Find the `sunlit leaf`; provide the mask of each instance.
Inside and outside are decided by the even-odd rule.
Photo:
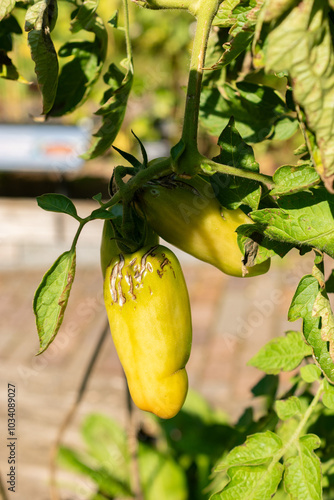
[[[297,455],[289,458],[285,461],[285,467],[284,482],[285,488],[292,500],[298,500],[302,498],[304,500],[322,500],[321,473],[321,466],[320,461],[313,450],[320,446],[320,437],[313,435],[306,435],[299,438],[297,446]]]
[[[274,134],[276,124],[283,118],[289,115],[290,113],[281,97],[272,88],[247,82],[237,82],[235,88],[226,83],[218,88],[214,86],[210,87],[203,87],[201,95],[200,118],[202,125],[213,135],[219,137],[221,132],[227,125],[232,115],[235,120],[235,125],[242,138],[247,142],[254,143],[260,142]],[[298,129],[298,123],[296,119],[292,119],[295,127],[291,128],[290,136]],[[274,137],[278,140],[281,138],[277,131]],[[288,138],[285,130],[283,128],[283,138]]]
[[[263,433],[259,433],[248,436],[246,442],[242,445],[235,447],[227,456],[216,468],[217,471],[225,470],[231,467],[243,465],[257,465],[264,464],[271,460],[273,455],[281,448],[282,444],[281,440],[277,435],[270,431],[267,431]]]
[[[308,356],[312,354],[312,350],[303,340],[301,335],[299,332],[291,331],[284,337],[275,338],[268,342],[248,363],[250,365],[264,371],[269,374],[277,374],[281,371],[290,371],[296,368],[301,363],[305,356]]]
[[[63,320],[64,315],[75,274],[76,260],[76,254],[75,250],[71,250],[62,254],[55,262],[45,275],[36,291],[34,298],[33,307],[36,318],[36,322],[40,343],[40,348],[38,355],[45,351],[52,342],[57,334]]]
[[[209,500],[269,500],[273,497],[282,478],[283,468],[282,464],[277,463],[271,468],[264,466],[242,466],[229,469],[228,473],[230,481],[222,491],[213,495]]]
[[[332,190],[334,175],[334,123],[332,117],[332,110],[334,106],[334,55],[331,32],[328,15],[328,2],[324,0],[302,0],[296,4],[293,2],[292,7],[286,15],[278,18],[268,34],[265,55],[265,61],[266,69],[277,72],[288,71],[292,84],[294,99],[301,107],[306,116],[307,126],[315,135],[317,144],[320,150],[321,162],[315,161],[315,166],[328,188]],[[272,0],[266,4],[269,12]]]
[[[252,212],[251,217],[254,221],[263,225],[263,231],[264,235],[282,242],[291,243],[297,246],[305,246],[311,248],[317,248],[334,258],[334,198],[323,188],[318,188],[307,192],[303,191],[290,196],[285,196],[277,200],[278,208],[269,208]]]
[[[334,364],[331,358],[327,343],[321,336],[321,318],[313,316],[313,308],[320,289],[319,281],[313,275],[306,275],[301,279],[291,303],[289,310],[288,317],[289,321],[295,321],[302,318],[303,322],[303,333],[306,340],[312,348],[315,361],[329,380],[334,382]]]
[[[55,24],[57,16],[57,5],[56,0],[40,0],[29,8],[26,14],[25,30],[28,31],[28,42],[30,47],[32,58],[35,63],[35,72],[37,76],[37,80],[43,97],[43,113],[46,114],[51,108],[55,99],[58,82],[58,58],[50,34]]]
[[[122,124],[125,113],[127,102],[132,85],[133,75],[133,68],[132,63],[128,58],[122,63],[126,70],[125,74],[121,71],[112,63],[104,77],[104,81],[110,88],[105,92],[101,103],[101,107],[95,114],[102,117],[102,125],[98,131],[94,134],[95,140],[87,153],[82,156],[86,159],[92,159],[105,153],[114,141]]]
[[[285,400],[277,400],[275,404],[275,409],[278,416],[281,420],[285,420],[289,419],[293,417],[297,414],[300,414],[302,410],[300,400],[295,396],[293,396]]]
[[[277,169],[273,175],[273,179],[275,186],[270,193],[272,195],[282,195],[293,194],[299,191],[308,189],[320,183],[320,178],[317,172],[309,163],[299,165],[295,166],[285,165]]]
[[[15,6],[16,0],[1,0],[0,5],[0,21],[4,18],[12,11]]]

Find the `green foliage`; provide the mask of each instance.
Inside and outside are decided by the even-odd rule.
[[[323,275],[315,264],[312,275],[307,275],[302,278],[298,286],[289,309],[288,318],[291,322],[301,318],[303,319],[303,333],[307,342],[312,348],[315,360],[329,381],[334,382],[333,342],[333,316],[326,293],[325,285]]]
[[[17,0],[5,0],[1,2],[0,9],[0,21],[2,21],[13,9],[15,5],[16,1]]]
[[[71,58],[69,62],[65,63],[62,67],[59,77],[57,92],[55,98],[52,108],[48,111],[48,116],[61,116],[74,110],[87,99],[95,83],[99,77],[106,57],[107,43],[108,39],[106,29],[101,18],[96,14],[97,2],[86,1],[74,11],[71,23],[71,30],[73,35],[83,30],[94,34],[94,41],[92,42],[86,40],[69,42],[65,43],[59,50],[59,57]]]
[[[126,70],[125,74],[121,71],[112,63],[104,76],[104,80],[109,88],[105,93],[101,102],[101,107],[95,114],[102,117],[103,123],[100,129],[93,135],[97,138],[91,148],[83,157],[87,159],[92,159],[105,153],[115,140],[124,118],[128,97],[131,89],[133,77],[133,71],[132,62],[129,58],[122,61],[122,65]]]
[[[200,120],[202,125],[214,136],[219,136],[221,131],[228,124],[230,117],[234,117],[237,129],[244,140],[253,143],[261,142],[266,139],[282,140],[291,137],[297,130],[298,122],[294,119],[281,96],[273,88],[246,82],[238,82],[233,85],[225,83],[220,86],[204,87],[201,94]]]
[[[268,374],[277,374],[281,371],[290,371],[294,369],[303,361],[304,357],[310,355],[312,352],[310,347],[306,345],[301,336],[300,332],[291,331],[284,337],[280,337],[273,339],[262,348],[249,362],[249,364],[263,371]]]
[[[28,33],[28,40],[31,51],[31,56],[35,63],[35,70],[37,78],[43,97],[43,113],[47,114],[52,107],[56,96],[58,75],[58,61],[56,52],[50,34],[55,25],[57,16],[57,4],[56,0],[39,0],[28,9],[26,14],[25,29]]]
[[[269,192],[273,196],[282,196],[295,193],[299,191],[305,191],[318,184],[319,184],[320,180],[319,176],[313,167],[309,162],[298,165],[285,165],[277,169],[274,174],[273,179],[275,183],[275,187]]]
[[[225,175],[227,174],[215,173],[210,179],[211,183],[215,189],[217,198],[224,207],[231,209],[235,209],[242,205],[247,205],[254,210],[258,208],[260,201],[262,191],[259,183],[252,180],[236,177]],[[244,142],[234,124],[234,120],[232,117],[228,124],[219,136],[218,143],[220,147],[220,155],[214,159],[218,163],[229,165],[234,167],[257,172],[259,171],[259,166],[254,157],[253,149],[248,144]]]
[[[77,211],[74,204],[69,198],[64,195],[54,193],[56,194],[45,194],[37,198],[38,205],[43,209],[49,211],[63,213],[67,214],[77,219],[78,217]]]
[[[44,352],[54,339],[61,325],[64,315],[75,274],[76,258],[76,254],[75,249],[63,253],[55,262],[45,275],[36,291],[34,298],[33,307],[36,318],[36,323],[40,341],[40,349],[38,354]]]
[[[254,221],[263,226],[263,234],[268,237],[275,240],[292,244],[297,247],[305,247],[305,250],[313,248],[317,248],[330,256],[334,258],[333,205],[334,201],[333,196],[325,189],[320,187],[311,189],[287,196],[280,197],[277,201],[278,208],[266,208],[262,210],[252,212],[251,217]]]
[[[316,168],[327,186],[332,189],[334,174],[333,136],[333,122],[329,110],[333,109],[334,97],[334,71],[333,67],[334,57],[331,29],[331,22],[328,16],[329,5],[327,0],[308,0],[298,3],[292,2],[284,16],[277,16],[268,34],[264,49],[263,63],[267,71],[287,72],[291,80],[295,101],[303,110],[305,114],[304,126],[315,134],[317,145],[320,151],[321,161],[315,160]],[[267,3],[264,13],[264,17],[271,12],[271,2]]]

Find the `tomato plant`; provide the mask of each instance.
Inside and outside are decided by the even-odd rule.
[[[271,396],[266,415],[257,420],[249,419],[237,424],[220,456],[212,454],[207,461],[217,474],[216,479],[199,494],[199,498],[224,499],[333,499],[333,463],[331,435],[323,432],[321,421],[327,427],[334,417],[334,318],[328,294],[333,293],[334,224],[333,219],[334,144],[333,121],[334,99],[333,0],[134,0],[133,9],[141,9],[142,20],[146,12],[159,28],[162,10],[188,14],[194,28],[181,134],[171,144],[169,156],[149,160],[141,139],[135,136],[142,158],[115,147],[124,164],[114,168],[108,200],[92,192],[97,208],[83,219],[70,199],[61,194],[43,194],[37,202],[45,210],[66,213],[79,223],[71,248],[62,254],[47,272],[35,294],[34,305],[41,355],[54,339],[62,323],[75,274],[76,243],[85,225],[95,219],[106,220],[101,253],[107,311],[114,339],[128,379],[130,391],[137,405],[166,418],[176,415],[184,401],[187,385],[184,367],[189,355],[191,334],[188,300],[182,272],[170,250],[157,247],[173,264],[161,270],[162,261],[151,263],[136,298],[130,286],[133,301],[117,302],[116,295],[135,280],[137,271],[133,266],[153,250],[158,235],[228,274],[251,277],[268,271],[270,261],[283,258],[294,248],[302,254],[313,251],[314,265],[300,281],[287,313],[289,321],[303,320],[301,331],[288,332],[266,344],[249,363],[271,376],[300,367],[288,392],[276,399],[277,390],[267,389]],[[122,23],[117,12],[111,13],[107,23],[124,39],[126,57],[110,52],[106,22],[97,12],[107,7],[96,0],[68,1],[70,36],[57,51],[52,38],[57,25],[57,0],[22,1],[4,0],[0,3],[1,76],[9,80],[24,80],[11,57],[14,41],[23,32],[19,23],[25,11],[24,25],[42,99],[42,113],[50,120],[79,110],[99,86],[103,72],[104,91],[97,114],[101,121],[84,156],[87,161],[109,152],[121,128],[136,76],[128,0],[122,0]],[[254,153],[256,147],[287,142],[296,157],[295,163],[277,166],[272,176],[263,173]],[[183,51],[191,34],[184,17],[178,26],[183,34],[177,45]],[[173,118],[179,117],[180,94],[173,102]],[[170,49],[174,62],[180,56],[175,47]],[[155,321],[154,327],[146,325],[146,314]],[[173,42],[172,34],[163,41],[167,46]],[[121,259],[129,274],[122,275]],[[212,154],[213,142],[218,142],[217,152]],[[68,61],[59,65],[58,56]]]

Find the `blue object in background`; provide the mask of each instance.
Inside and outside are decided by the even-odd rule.
[[[10,172],[12,171],[69,173],[78,171],[83,166],[84,162],[80,157],[88,148],[91,135],[89,130],[75,126],[34,124],[30,125],[0,124],[0,170]]]

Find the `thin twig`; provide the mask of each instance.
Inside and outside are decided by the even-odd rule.
[[[56,468],[57,470],[56,462],[58,450],[64,434],[67,428],[70,424],[76,412],[86,390],[89,379],[105,339],[109,331],[109,324],[107,320],[106,323],[101,332],[94,350],[89,360],[82,379],[80,386],[78,390],[76,399],[67,413],[59,429],[54,443],[51,450],[50,465],[50,500],[60,500],[59,493],[56,482]]]
[[[134,494],[134,498],[137,500],[144,500],[140,482],[140,478],[138,458],[137,421],[136,417],[136,413],[132,399],[129,390],[125,375],[124,375],[126,386],[127,410],[127,414],[128,418],[127,427],[128,445],[130,456],[130,460],[131,488]]]

